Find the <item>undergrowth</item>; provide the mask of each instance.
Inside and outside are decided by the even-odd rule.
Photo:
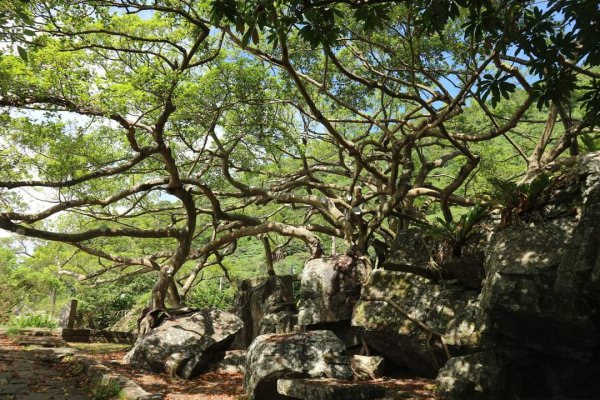
[[[9,325],[9,331],[14,329],[25,328],[55,328],[59,326],[56,320],[50,316],[44,313],[31,313],[29,314],[21,315],[10,318],[8,325]]]
[[[121,398],[121,389],[120,385],[116,382],[111,381],[106,383],[99,380],[95,382],[94,386],[92,388],[92,395],[94,400],[106,400],[117,399]]]

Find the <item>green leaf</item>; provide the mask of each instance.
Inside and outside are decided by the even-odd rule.
[[[243,36],[242,39],[241,43],[243,48],[245,48],[247,47],[249,43],[251,38],[252,38],[253,32],[255,30],[254,27],[249,27],[248,29]]]
[[[20,57],[26,62],[28,61],[28,56],[27,52],[23,47],[19,46],[17,46],[17,50]]]

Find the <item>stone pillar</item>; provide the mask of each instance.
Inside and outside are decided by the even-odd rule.
[[[64,306],[61,312],[59,323],[62,328],[74,329],[77,307],[78,302],[76,299],[72,299],[68,304]]]

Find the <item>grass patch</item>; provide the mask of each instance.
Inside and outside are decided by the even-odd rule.
[[[129,344],[105,343],[80,343],[70,342],[69,346],[73,347],[79,350],[89,354],[102,354],[118,352],[124,352],[129,350],[132,346]]]
[[[15,336],[21,333],[22,329],[14,326],[8,326],[10,327],[6,328],[6,334],[9,336]]]
[[[94,400],[107,400],[121,398],[121,389],[120,385],[116,382],[110,381],[106,383],[100,381],[96,381],[92,388],[92,395]]]

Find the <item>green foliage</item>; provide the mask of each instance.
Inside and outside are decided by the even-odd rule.
[[[376,4],[368,6],[356,8],[353,15],[356,20],[362,23],[362,27],[365,31],[370,32],[382,27],[391,20],[391,6],[386,4]]]
[[[54,328],[58,327],[58,323],[55,319],[44,313],[26,313],[28,314],[11,317],[9,321],[9,326],[16,328]]]
[[[18,299],[15,295],[15,290],[17,290],[18,286],[12,279],[12,274],[16,264],[16,258],[14,254],[14,249],[11,249],[8,245],[8,241],[1,239],[2,247],[0,247],[0,276],[3,276],[0,280],[0,323],[6,322],[14,306],[18,304]]]
[[[226,283],[221,291],[218,280],[212,279],[213,280],[200,282],[189,294],[187,303],[192,307],[203,308],[214,307],[225,310],[229,310],[234,306],[235,288]]]
[[[485,101],[491,93],[491,101],[492,107],[496,107],[502,97],[508,100],[510,98],[510,94],[515,92],[516,85],[510,82],[511,76],[506,73],[503,77],[501,72],[499,70],[495,76],[488,74],[484,74],[479,84],[479,90],[482,100]]]
[[[10,336],[15,336],[19,334],[20,334],[21,330],[22,329],[14,326],[8,326],[8,327],[6,330],[6,334]]]
[[[523,53],[532,60],[528,64],[530,73],[539,78],[534,87],[540,109],[554,102],[559,103],[567,101],[578,87],[572,70],[564,66],[563,57],[584,67],[600,65],[600,51],[596,42],[600,28],[597,23],[600,12],[596,0],[584,0],[575,2],[560,0],[549,0],[542,9],[538,2],[517,0],[500,2],[473,0],[418,0],[403,3],[418,19],[427,32],[443,35],[442,31],[451,23],[460,22],[465,38],[478,44],[479,52],[483,46],[490,53],[494,47],[504,53],[516,51],[517,55]],[[354,21],[358,22],[366,33],[389,26],[394,0],[360,4],[354,4],[343,0],[309,3],[299,0],[283,0],[272,2],[261,0],[242,1],[230,0],[212,0],[211,5],[211,21],[216,24],[226,20],[240,31],[249,26],[243,37],[243,45],[258,41],[258,31],[272,32],[266,37],[268,42],[277,47],[277,36],[274,31],[284,32],[296,28],[300,37],[314,49],[318,46],[331,47],[347,32],[342,27],[350,22],[345,17],[350,10]],[[500,96],[508,96],[513,91],[510,82],[494,79],[483,79],[484,88],[480,89],[480,96],[485,97],[491,92],[494,107]],[[585,120],[597,122],[598,107],[589,107]],[[597,97],[598,88],[589,88],[589,98]]]
[[[172,266],[179,286],[204,255],[218,261],[235,283],[219,289],[220,267],[203,270],[188,298],[190,305],[230,307],[236,281],[266,274],[265,252],[259,239],[242,237],[201,252],[224,237],[272,222],[309,230],[327,244],[330,236],[353,236],[336,212],[345,213],[347,192],[354,175],[365,190],[364,219],[372,237],[396,230],[395,222],[433,193],[449,188],[453,197],[482,199],[494,187],[493,177],[507,182],[522,172],[543,128],[550,103],[564,106],[546,149],[560,144],[566,129],[598,125],[597,39],[597,3],[550,0],[542,10],[534,1],[425,0],[403,1],[208,0],[186,4],[172,0],[161,2],[48,2],[48,9],[32,1],[37,26],[44,27],[30,48],[24,36],[3,27],[0,38],[18,41],[15,54],[0,54],[0,136],[0,225],[15,232],[35,229],[56,240],[78,245],[76,252],[67,245],[39,242],[32,257],[14,257],[13,248],[0,249],[0,306],[7,311],[18,305],[48,310],[71,296],[79,297],[84,326],[102,328],[110,326],[130,308],[146,303],[158,268]],[[454,222],[438,221],[434,229],[458,254],[484,212],[476,206]],[[278,274],[298,273],[308,255],[302,242],[294,240],[281,249],[274,268]],[[26,24],[30,9],[24,2],[0,2],[0,20],[10,14]],[[48,194],[51,204],[38,216],[27,192]],[[592,128],[576,138],[583,148],[596,149],[598,140]],[[451,187],[468,162],[481,159],[475,171],[455,188]],[[510,216],[535,206],[518,199],[506,199]],[[511,188],[535,203],[536,188]],[[284,241],[276,230],[269,233],[273,250]],[[222,260],[219,253],[235,247],[235,254]],[[527,108],[533,95],[540,109]]]
[[[0,42],[2,42],[2,46],[0,49],[0,55],[6,47],[6,43],[11,43],[27,39],[31,40],[34,35],[32,28],[34,22],[27,6],[30,0],[0,0]],[[18,54],[24,61],[28,61],[28,54],[26,49],[20,45],[16,45]]]
[[[451,249],[452,256],[456,257],[460,257],[462,253],[462,248],[475,232],[476,225],[489,215],[489,205],[485,204],[476,204],[465,213],[461,215],[457,221],[446,221],[440,218],[436,218],[436,224],[426,227],[426,233],[436,238],[441,239],[446,242]]]
[[[533,179],[530,183],[523,183],[519,184],[509,181],[496,180],[490,178],[497,190],[492,196],[495,201],[498,202],[502,209],[501,220],[501,225],[505,226],[510,225],[517,224],[526,219],[532,217],[536,218],[538,212],[543,205],[547,197],[548,192],[551,188],[555,179],[546,174],[540,174]]]
[[[92,390],[92,396],[94,400],[109,400],[117,398],[120,398],[121,388],[119,384],[115,380],[111,380],[107,382],[100,381],[96,381],[93,385]]]
[[[582,134],[579,138],[580,141],[585,152],[594,152],[600,150],[600,136],[596,135],[597,136],[593,136],[590,134]]]
[[[96,329],[106,329],[118,321],[129,310],[136,305],[147,303],[149,293],[153,285],[154,281],[153,277],[149,275],[144,275],[135,278],[127,282],[115,282],[108,284],[104,284],[94,288],[82,288],[78,308],[78,314],[81,319],[80,323],[85,327]]]
[[[600,126],[600,79],[592,79],[590,83],[581,87],[586,91],[581,95],[579,100],[582,101],[582,106],[585,111],[585,117],[584,124],[591,126]]]
[[[4,239],[0,242],[4,246],[0,248],[0,272],[2,276],[0,283],[0,306],[2,310],[0,314],[0,321],[7,319],[13,310],[20,309],[41,311],[51,314],[56,313],[56,308],[62,296],[68,295],[68,287],[57,273],[56,258],[59,247],[53,246],[47,247],[43,246],[36,249],[34,253],[37,257],[17,257],[16,253],[22,251],[21,246],[9,239]]]

